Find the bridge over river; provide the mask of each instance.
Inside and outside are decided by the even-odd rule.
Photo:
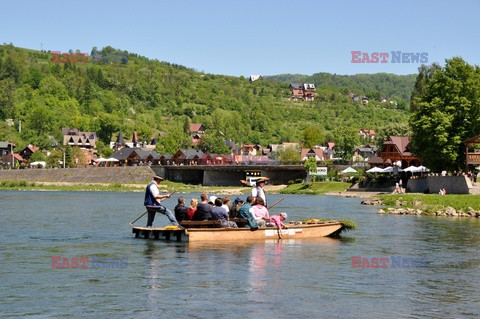
[[[240,185],[240,180],[245,180],[247,176],[261,176],[270,178],[270,184],[287,184],[289,180],[303,179],[307,176],[306,171],[303,165],[191,165],[175,166],[151,166],[151,169],[157,174],[168,180],[185,183],[200,184],[207,186],[213,185],[222,186],[235,186]]]

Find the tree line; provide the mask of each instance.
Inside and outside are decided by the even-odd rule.
[[[345,137],[345,131],[351,136],[361,128],[379,130],[395,123],[408,123],[409,110],[378,103],[363,104],[353,102],[348,95],[349,89],[326,85],[317,88],[317,98],[314,102],[290,101],[289,83],[267,80],[261,80],[250,83],[246,78],[203,73],[178,65],[145,58],[139,55],[110,47],[100,49],[92,48],[92,53],[126,54],[128,63],[51,63],[51,52],[23,49],[8,45],[0,45],[0,140],[9,140],[15,142],[18,150],[31,143],[50,150],[62,139],[61,127],[73,127],[83,131],[95,131],[99,138],[97,145],[100,155],[108,153],[108,145],[121,130],[125,137],[130,137],[136,129],[141,141],[149,141],[153,137],[158,138],[157,151],[163,153],[172,153],[181,148],[187,148],[192,144],[187,128],[188,123],[203,123],[207,132],[197,147],[206,152],[221,153],[226,151],[225,140],[230,140],[238,144],[249,143],[269,144],[287,142],[300,142],[305,146],[333,141],[350,152],[351,141]],[[4,122],[13,118],[15,125],[11,127]],[[21,121],[21,133],[17,129]],[[381,89],[381,79],[377,85]],[[382,97],[389,92],[381,92]]]

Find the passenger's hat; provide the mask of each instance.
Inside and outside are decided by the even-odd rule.
[[[279,216],[282,216],[286,221],[287,217],[287,213],[283,212],[279,214],[281,215]]]
[[[217,198],[217,197],[212,195],[211,197],[210,195],[209,202],[215,203],[215,201]]]
[[[157,180],[161,181],[164,179],[160,176],[156,175],[152,178],[155,180]]]
[[[234,201],[234,203],[244,203],[244,199],[243,201],[240,197],[237,197]]]

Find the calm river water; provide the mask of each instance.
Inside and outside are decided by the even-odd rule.
[[[269,241],[250,244],[208,244],[169,243],[134,238],[128,224],[142,213],[143,193],[71,192],[0,192],[1,222],[0,245],[0,316],[35,318],[79,317],[182,318],[286,318],[299,317],[322,318],[371,318],[375,317],[418,318],[475,318],[480,316],[480,220],[470,218],[460,219],[407,216],[387,216],[375,214],[378,207],[362,206],[359,199],[324,196],[287,195],[286,199],[274,209],[274,213],[288,212],[289,220],[306,217],[348,218],[357,222],[358,230],[346,233],[339,239]],[[88,268],[52,269],[52,255],[64,258],[89,258]],[[367,258],[390,258],[386,268],[352,268],[352,255]],[[392,256],[427,259],[426,267],[403,268],[393,263]],[[118,268],[93,267],[95,258],[121,260]],[[158,215],[154,225],[166,225],[166,217]],[[175,196],[164,203],[171,208],[177,203]],[[274,202],[281,195],[270,195],[269,202]],[[200,194],[186,194],[187,201]],[[143,219],[136,224],[144,224],[147,220]]]

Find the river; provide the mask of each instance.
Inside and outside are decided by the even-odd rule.
[[[360,205],[360,199],[328,196],[288,195],[272,212],[288,212],[290,220],[307,217],[349,218],[356,222],[358,229],[346,233],[339,239],[269,241],[245,244],[207,244],[171,243],[134,238],[128,224],[142,213],[143,194],[106,192],[28,192],[6,191],[0,193],[2,228],[0,235],[0,283],[0,316],[31,318],[90,317],[163,318],[285,318],[300,317],[323,318],[361,318],[384,317],[409,318],[476,318],[480,316],[480,220],[473,218],[456,219],[439,217],[378,215],[376,207]],[[52,268],[67,261],[73,267],[75,258],[89,258],[85,268]],[[366,259],[372,267],[374,258],[383,259],[383,267],[367,268],[363,259],[353,268],[353,256]],[[154,225],[166,225],[167,218],[158,214]],[[172,210],[179,194],[165,202]],[[269,195],[270,202],[277,200],[281,195]],[[184,195],[188,200],[197,193]],[[52,256],[61,260],[52,263]],[[137,224],[147,222],[144,217]]]

